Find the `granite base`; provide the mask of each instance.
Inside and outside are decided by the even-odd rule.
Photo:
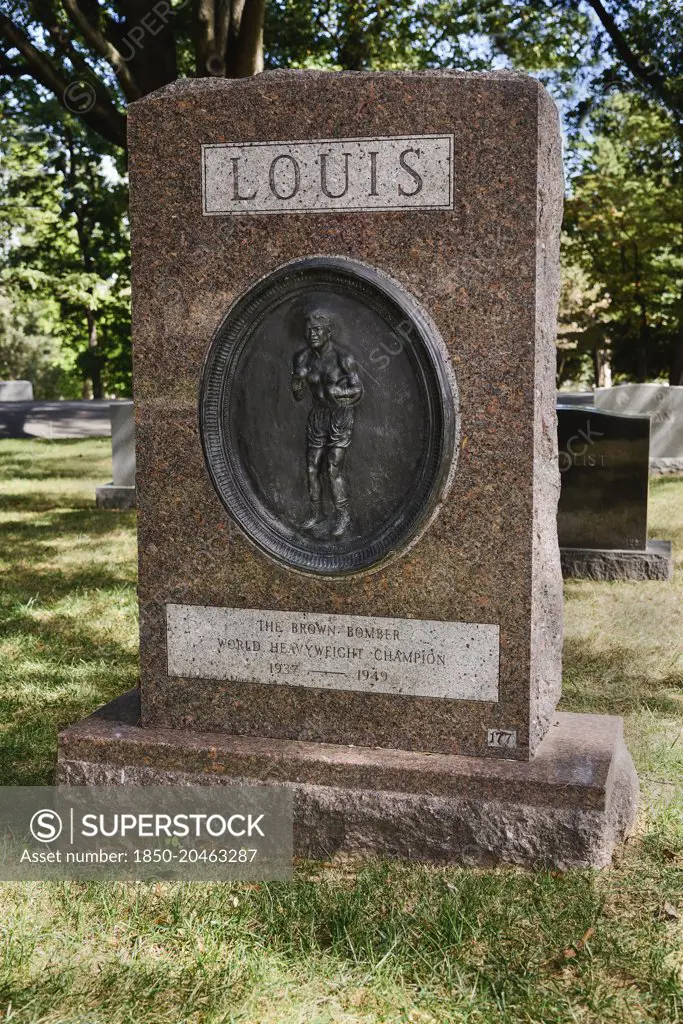
[[[136,490],[135,486],[117,486],[109,484],[96,488],[96,503],[98,508],[115,509],[131,509],[136,507]]]
[[[652,580],[672,580],[674,571],[672,545],[670,541],[653,540],[648,542],[646,550],[569,548],[560,548],[562,571],[564,578],[574,578],[604,581],[633,580],[637,581]]]
[[[675,458],[650,458],[649,463],[649,469],[650,475],[664,475],[683,474],[683,457]]]
[[[130,691],[59,735],[58,784],[85,785],[228,785],[246,782],[291,786],[294,791],[294,845],[297,855],[317,858],[343,854],[410,858],[439,863],[550,865],[559,868],[608,865],[615,846],[634,826],[639,785],[623,736],[623,721],[617,717],[558,713],[532,762],[413,752],[140,727],[139,691]]]

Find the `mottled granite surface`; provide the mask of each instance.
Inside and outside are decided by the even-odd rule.
[[[324,858],[339,853],[406,857],[439,862],[456,860],[483,865],[505,862],[531,866],[606,866],[616,844],[630,832],[635,819],[639,785],[623,737],[622,719],[610,716],[556,714],[532,763],[359,747],[139,727],[139,691],[132,691],[59,735],[58,785],[229,785],[251,783],[288,786],[293,792],[295,853]]]
[[[131,190],[143,721],[144,725],[278,738],[529,759],[547,728],[559,692],[561,631],[560,568],[556,542],[555,392],[550,383],[558,280],[558,243],[561,214],[560,136],[556,110],[538,82],[519,74],[271,72],[247,81],[184,80],[131,105],[129,123]],[[380,268],[409,290],[433,318],[449,350],[461,401],[460,449],[453,487],[435,521],[408,553],[376,573],[336,581],[306,577],[275,565],[253,547],[221,506],[205,468],[198,428],[197,403],[202,364],[212,337],[233,300],[263,274],[286,261],[315,254],[347,256]],[[500,700],[493,704],[167,677],[164,608],[166,602],[492,623],[501,625]],[[202,217],[200,151],[201,143],[432,134],[454,134],[455,198],[453,211],[298,214],[228,217]],[[489,727],[517,730],[517,750],[487,749]]]

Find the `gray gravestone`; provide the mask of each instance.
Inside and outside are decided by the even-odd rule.
[[[558,508],[558,534],[564,575],[592,579],[670,579],[673,572],[672,544],[662,541],[648,541],[647,515],[648,503],[650,421],[648,417],[613,414],[590,408],[558,405],[558,452],[561,481],[561,490]]]
[[[651,422],[650,471],[657,473],[668,473],[683,472],[683,386],[670,386],[653,383],[629,383],[608,388],[598,388],[595,392],[595,405],[598,409],[626,414],[648,415]]]
[[[594,402],[593,391],[585,392],[569,392],[557,391],[557,402],[558,406],[579,406],[581,407],[592,406]]]
[[[27,380],[11,380],[9,381],[0,381],[0,402],[14,401],[33,401],[33,389],[32,382]]]
[[[129,113],[136,394],[141,690],[61,737],[59,779],[82,784],[109,777],[132,783],[194,778],[226,784],[249,778],[294,787],[295,840],[299,853],[376,852],[433,859],[604,864],[632,819],[637,785],[618,719],[560,715],[562,587],[556,520],[559,478],[555,435],[555,341],[563,186],[558,112],[540,84],[519,74],[272,72],[247,81],[183,80],[131,106]]]
[[[135,507],[136,501],[135,479],[136,475],[135,441],[135,418],[134,403],[130,401],[111,402],[109,409],[111,426],[112,448],[112,482],[96,489],[96,500],[98,507],[127,509]]]

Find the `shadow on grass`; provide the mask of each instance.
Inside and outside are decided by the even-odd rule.
[[[80,593],[96,590],[101,591],[116,590],[122,587],[135,587],[135,567],[124,562],[118,571],[104,567],[93,566],[86,569],[78,565],[72,570],[53,570],[13,569],[11,584],[11,590],[7,585],[0,605],[3,609],[3,616],[15,617],[16,611],[30,599],[38,597],[42,599],[58,600],[67,597],[77,598]]]
[[[59,664],[64,664],[64,658],[59,655],[67,652],[71,661],[108,658],[114,661],[128,656],[130,649],[128,645],[108,638],[104,640],[100,629],[89,629],[83,621],[72,615],[46,611],[48,617],[42,621],[33,615],[30,602],[1,608],[4,625],[3,641],[11,644],[14,635],[21,644],[29,638],[41,652],[41,664],[50,665],[50,658],[45,656],[45,651],[53,651]]]
[[[27,703],[19,713],[15,710],[11,722],[0,727],[0,786],[53,785],[57,758],[57,736],[60,731],[91,714],[94,709],[135,685],[137,680],[137,663],[125,670],[117,671],[113,679],[89,678],[78,681],[79,696],[64,694],[68,686],[57,688],[52,696],[53,703],[43,701],[39,709]],[[0,716],[4,718],[9,714],[4,702],[0,701]],[[73,692],[75,684],[70,687]]]
[[[88,617],[52,612],[43,605],[22,604],[3,609],[5,656],[0,663],[2,686],[0,693],[0,785],[43,785],[52,783],[56,761],[57,735],[60,730],[91,713],[93,709],[135,685],[138,677],[138,654],[136,648],[96,625],[90,626]],[[35,607],[47,618],[35,618]],[[69,584],[64,591],[69,594],[74,590]],[[100,597],[108,595],[100,589]]]
[[[84,534],[99,537],[108,533],[117,531],[123,526],[135,526],[135,510],[123,513],[118,510],[109,510],[99,509],[94,506],[74,507],[74,502],[72,498],[63,508],[48,508],[44,519],[39,521],[17,520],[6,523],[3,529],[3,537],[7,537],[6,548],[11,544],[11,551],[13,556],[17,545],[35,544],[47,539],[54,541],[58,537],[67,540],[69,536]],[[20,498],[21,511],[33,511],[30,498],[26,503]]]
[[[3,529],[4,548],[11,553],[13,565],[6,581],[6,591],[27,595],[48,594],[57,596],[85,589],[101,589],[134,583],[136,576],[134,555],[123,563],[116,559],[116,568],[94,564],[76,564],[71,568],[57,569],[54,565],[71,551],[75,553],[77,562],[87,557],[87,550],[76,551],[80,538],[93,550],[100,550],[110,536],[112,544],[120,539],[121,531],[134,533],[135,513],[122,513],[94,510],[69,509],[53,510],[42,521],[6,523]],[[43,567],[35,567],[42,561],[48,564]]]
[[[98,479],[111,471],[111,442],[109,438],[95,439],[63,439],[52,441],[34,438],[18,440],[0,439],[0,479],[10,480],[19,478],[27,480],[40,481],[52,478],[76,480],[87,478]]]
[[[44,622],[32,617],[31,607],[15,608],[10,616],[4,615],[6,626],[3,637],[10,652],[16,643],[16,673],[13,677],[13,657],[3,658],[2,671],[4,693],[0,692],[0,728],[0,785],[48,785],[53,783],[59,731],[91,713],[94,708],[108,701],[136,684],[138,676],[138,651],[109,635],[103,636],[98,627],[89,628],[86,620],[54,613]]]
[[[675,671],[653,679],[644,671],[640,673],[631,648],[613,646],[607,650],[597,650],[587,638],[565,637],[563,659],[563,692],[560,706],[562,710],[623,715],[643,709],[668,715],[680,713],[680,704],[671,693],[681,687],[681,675]]]
[[[11,513],[43,513],[65,509],[92,513],[96,511],[98,515],[107,516],[111,514],[122,516],[130,516],[130,521],[133,525],[135,521],[134,509],[131,515],[129,510],[98,509],[95,503],[95,490],[93,486],[92,497],[83,497],[70,492],[63,493],[58,491],[52,492],[45,490],[38,493],[0,495],[0,511]]]
[[[290,883],[155,886],[65,885],[52,887],[43,917],[33,901],[31,924],[46,970],[39,976],[13,968],[8,993],[16,1013],[29,1006],[36,1020],[60,1004],[66,1020],[91,1018],[87,1011],[97,1006],[97,1019],[122,1024],[131,1020],[260,1020],[273,1021],[394,1020],[483,1021],[493,1024],[551,1021],[564,1024],[577,1020],[576,1005],[591,1009],[582,1019],[602,1022],[679,1020],[675,975],[663,961],[671,946],[665,923],[654,916],[672,882],[673,866],[654,873],[646,862],[618,874],[498,871],[485,873],[454,868],[435,870],[414,865],[366,863],[361,867],[351,864],[328,871],[315,864],[303,864]],[[356,997],[361,990],[378,996],[380,1012],[366,1016],[367,1002],[353,1002],[321,1015],[320,1005],[339,996]],[[409,991],[415,1013],[408,1016],[381,1005],[391,984]],[[135,949],[135,970],[122,975],[119,957]],[[67,955],[92,943],[92,962]],[[314,965],[317,988],[307,996],[304,990]],[[288,991],[298,980],[303,989],[293,1005]],[[268,1000],[258,1007],[249,1001],[254,994]]]

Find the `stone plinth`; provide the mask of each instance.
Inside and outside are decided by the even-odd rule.
[[[96,487],[96,503],[98,508],[109,509],[119,509],[124,510],[131,509],[136,507],[136,491],[134,486],[117,486],[112,483]]]
[[[602,581],[631,580],[635,581],[656,580],[672,580],[674,572],[672,545],[669,541],[649,540],[643,550],[623,549],[561,548],[561,563],[564,577]]]
[[[532,763],[402,751],[140,727],[139,691],[131,691],[60,735],[58,783],[73,785],[226,785],[255,782],[292,787],[294,795],[295,851],[298,855],[327,858],[339,853],[411,858],[434,862],[456,861],[481,865],[504,863],[561,868],[608,865],[614,846],[628,834],[634,824],[639,786],[624,740],[621,718],[558,712]]]

